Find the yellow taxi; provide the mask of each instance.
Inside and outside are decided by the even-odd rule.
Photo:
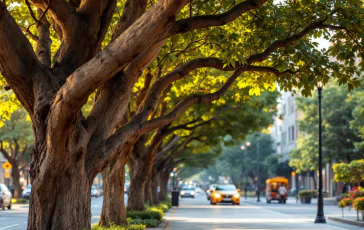
[[[215,205],[218,203],[230,203],[238,205],[240,205],[240,189],[238,189],[232,184],[223,184],[219,185],[213,186],[215,187],[209,191],[211,192],[210,196],[210,204]]]

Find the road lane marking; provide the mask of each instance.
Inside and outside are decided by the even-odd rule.
[[[16,224],[8,226],[4,227],[1,227],[0,229],[4,229],[11,228],[11,227],[18,226],[20,224]]]

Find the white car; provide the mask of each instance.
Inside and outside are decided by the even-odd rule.
[[[195,188],[191,187],[183,187],[180,192],[180,194],[181,198],[188,197],[195,198]]]

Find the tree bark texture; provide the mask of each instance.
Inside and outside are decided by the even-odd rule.
[[[126,225],[126,211],[124,201],[124,191],[125,171],[125,167],[127,159],[120,156],[116,160],[109,163],[102,172],[103,182],[103,192],[104,190],[103,199],[103,204],[102,211],[99,224],[103,226],[108,226],[110,222],[118,225]]]
[[[29,215],[28,220],[28,229],[45,230],[68,229],[66,230],[90,228],[90,191],[92,182],[89,181],[82,164],[81,160],[78,164],[74,164],[75,167],[69,167],[60,174],[52,175],[52,173],[48,173],[34,177],[32,181],[32,191],[30,199]]]
[[[151,184],[152,196],[153,205],[159,205],[159,196],[158,187],[160,187],[159,180],[159,173],[157,174],[152,176]]]
[[[168,182],[169,174],[164,172],[164,171],[165,170],[161,171],[159,175],[160,175],[160,187],[159,200],[166,200],[168,191]]]
[[[19,167],[16,161],[12,161],[14,162],[11,162],[13,167],[12,170],[11,175],[13,179],[14,191],[14,198],[21,198],[22,196],[22,190],[19,179],[20,179],[20,171],[18,167]]]
[[[130,185],[128,195],[128,201],[127,210],[133,211],[137,211],[144,210],[145,200],[145,190],[146,180],[148,176],[147,174],[147,170],[145,167],[143,159],[139,158],[134,160],[130,160],[129,164],[131,167],[129,168],[133,171],[131,175]]]

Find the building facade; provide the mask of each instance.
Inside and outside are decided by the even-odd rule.
[[[296,98],[300,96],[289,92],[279,91],[281,95],[277,102],[277,114],[274,118],[274,122],[270,129],[270,134],[274,142],[276,152],[280,157],[281,162],[289,161],[291,151],[296,148],[296,140],[300,137],[301,133],[298,126],[298,122],[301,117],[301,112],[297,109]],[[299,174],[292,173],[290,180],[291,188],[295,189],[302,188],[313,190],[318,186],[318,172],[313,173],[311,172],[304,172]],[[340,183],[333,182],[334,175],[332,169],[332,165],[325,165],[323,172],[323,186],[328,196],[335,196],[340,194],[342,190],[342,184]]]

